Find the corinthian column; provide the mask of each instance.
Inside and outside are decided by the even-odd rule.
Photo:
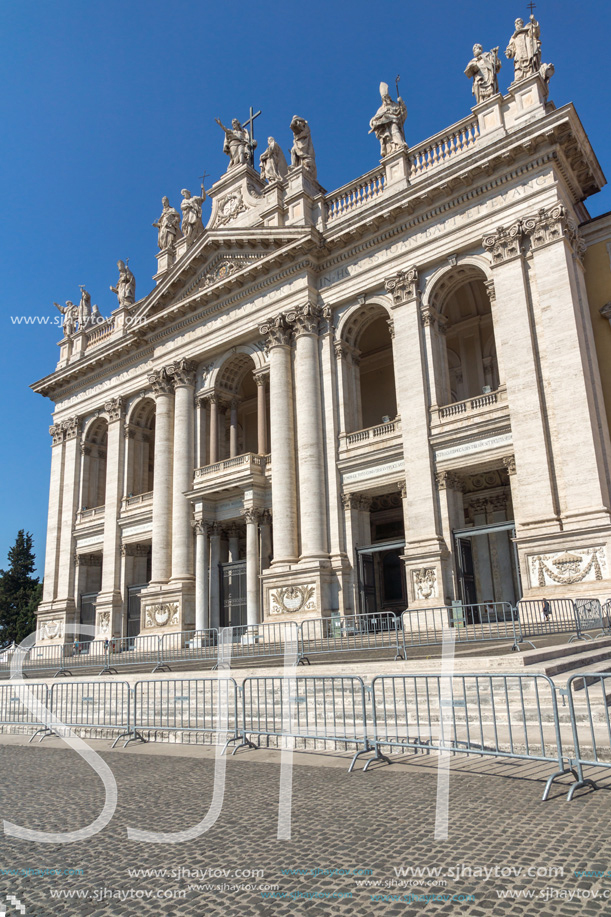
[[[259,559],[258,526],[260,515],[258,510],[251,508],[246,510],[243,515],[246,523],[246,581],[247,603],[247,625],[255,625],[260,623],[259,578]]]
[[[174,421],[173,480],[172,493],[172,581],[191,581],[193,577],[193,535],[191,523],[191,505],[184,493],[192,490],[194,467],[194,406],[195,364],[183,359],[174,364],[171,370],[175,390]]]
[[[289,314],[288,318],[294,320],[296,346],[295,369],[296,399],[299,406],[297,413],[297,430],[299,477],[299,496],[301,543],[301,558],[322,558],[327,552],[326,503],[323,444],[318,329],[322,310],[316,305],[308,303],[297,311]]]
[[[76,416],[62,423],[64,446],[63,473],[61,503],[61,529],[58,568],[57,601],[68,611],[74,611],[75,546],[74,527],[79,489],[80,467],[80,423]]]
[[[258,435],[258,455],[266,455],[268,450],[267,439],[266,399],[266,375],[260,374],[255,375],[255,381],[257,388],[257,413]]]
[[[207,535],[208,525],[205,521],[201,520],[196,522],[194,526],[196,541],[196,584],[195,607],[195,631],[207,630],[209,626],[209,582],[208,559],[208,540]]]
[[[153,391],[156,403],[154,459],[153,498],[152,560],[151,585],[167,583],[171,570],[171,527],[172,507],[173,421],[174,405],[173,382],[165,368],[149,375],[149,381]]]
[[[298,557],[297,512],[293,388],[291,367],[290,328],[284,316],[280,315],[261,326],[260,333],[267,335],[270,357],[270,410],[272,453],[272,504],[274,523],[274,564],[296,563]]]

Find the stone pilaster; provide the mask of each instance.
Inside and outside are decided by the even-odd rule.
[[[547,421],[548,409],[547,394],[542,381],[534,313],[523,250],[523,229],[520,222],[507,228],[501,227],[483,239],[483,246],[490,258],[494,277],[495,298],[491,301],[496,344],[504,369],[510,411],[514,454],[518,472],[516,484],[518,503],[522,510],[519,529],[541,531],[556,531],[558,527],[556,496],[553,485],[555,472]]]
[[[51,455],[51,467],[49,497],[49,507],[47,531],[44,576],[42,610],[51,611],[53,602],[57,594],[61,524],[61,516],[63,481],[63,469],[64,435],[61,423],[49,427],[49,432],[52,438]]]
[[[123,606],[123,597],[121,593],[121,567],[119,519],[123,489],[125,447],[124,424],[124,408],[122,399],[118,396],[104,405],[108,420],[103,556],[101,590],[96,603],[96,619],[99,633],[101,620],[108,620],[108,626],[104,635],[120,636],[122,632]]]
[[[194,547],[193,542],[193,530],[191,522],[192,508],[185,494],[193,488],[194,460],[194,431],[195,423],[194,408],[195,364],[185,359],[180,359],[169,370],[174,386],[174,420],[173,443],[172,499],[171,585],[180,592],[181,626],[194,623],[195,605],[195,586],[193,564]]]
[[[167,583],[171,573],[172,490],[174,395],[173,381],[165,368],[150,374],[149,380],[156,402],[153,500],[152,566],[151,586]]]
[[[209,599],[209,624],[210,628],[219,628],[220,624],[220,587],[219,574],[221,530],[216,523],[212,523],[208,528],[208,535],[210,542],[210,576]]]
[[[202,520],[198,520],[194,525],[196,549],[195,574],[196,578],[195,601],[195,628],[197,632],[209,629],[209,563],[208,524]]]
[[[265,455],[268,453],[267,430],[267,396],[266,396],[268,376],[268,372],[264,373],[260,372],[255,375],[255,381],[257,388],[257,420],[258,442],[258,455]]]
[[[439,527],[436,490],[433,478],[433,465],[429,439],[429,404],[426,386],[426,359],[417,268],[411,268],[386,279],[385,285],[393,300],[392,315],[394,329],[393,356],[398,412],[402,419],[402,431],[405,462],[406,496],[404,502],[404,512],[407,522],[404,560],[408,586],[409,604],[423,606],[439,604],[443,576],[442,567],[449,559]],[[429,580],[434,577],[435,587],[426,598],[418,587],[424,569]]]
[[[64,617],[64,624],[74,624],[78,611],[75,606],[74,599],[75,566],[74,562],[75,550],[74,528],[78,503],[81,458],[80,451],[81,434],[79,418],[73,417],[61,424],[61,430],[63,437],[63,472],[61,486],[61,524],[59,544],[58,563],[57,588],[53,611],[60,611]]]

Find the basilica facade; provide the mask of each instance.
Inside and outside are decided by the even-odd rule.
[[[79,307],[66,303],[58,366],[32,388],[53,400],[50,497],[43,600],[38,613],[39,643],[69,642],[78,623],[93,625],[101,637],[129,637],[340,615],[503,601],[542,596],[605,595],[611,588],[611,454],[605,357],[611,346],[608,295],[610,220],[590,220],[584,201],[606,182],[572,103],[557,108],[547,97],[553,68],[520,50],[524,44],[540,48],[537,29],[518,20],[514,37],[515,77],[504,94],[499,89],[496,55],[477,46],[466,74],[472,79],[476,105],[464,119],[413,147],[404,139],[405,105],[382,83],[380,108],[370,122],[383,158],[372,170],[329,194],[319,182],[313,138],[306,118],[293,118],[290,162],[272,137],[256,169],[251,125],[222,126],[229,169],[207,191],[213,207],[205,228],[200,218],[205,195],[183,191],[180,213],[164,198],[154,288],[137,301],[130,266],[119,262],[118,306],[108,319],[95,320],[85,290]]]

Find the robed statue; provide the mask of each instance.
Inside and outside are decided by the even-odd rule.
[[[473,49],[473,58],[469,63],[465,71],[466,76],[473,79],[472,91],[475,96],[477,104],[486,101],[499,92],[497,75],[501,68],[501,63],[498,57],[498,46],[488,52],[484,52],[481,44],[474,44]]]
[[[272,182],[281,180],[288,174],[288,165],[282,149],[273,137],[269,137],[267,149],[260,155],[260,170],[262,179]]]
[[[404,125],[407,115],[407,109],[403,100],[399,95],[396,102],[390,97],[388,84],[381,82],[379,88],[382,104],[370,121],[370,133],[374,133],[380,143],[380,153],[382,158],[406,146],[404,131]]]
[[[180,223],[180,216],[177,210],[170,206],[168,197],[164,196],[162,199],[163,210],[158,220],[151,225],[158,229],[158,246],[160,250],[173,249],[176,242],[181,236]]]
[[[188,189],[182,189],[181,192],[183,199],[181,203],[182,219],[182,232],[184,237],[191,241],[193,241],[203,233],[202,214],[202,205],[206,198],[206,193],[202,183],[200,196],[193,196]]]
[[[233,168],[237,166],[246,164],[253,165],[254,151],[257,145],[256,141],[250,137],[248,130],[244,128],[239,120],[234,118],[232,121],[232,128],[226,128],[220,120],[216,117],[215,121],[221,127],[225,134],[223,149],[224,153],[229,156],[230,160],[229,168]]]
[[[119,307],[134,305],[135,299],[135,289],[136,283],[134,275],[125,262],[120,260],[116,263],[119,270],[119,277],[116,286],[110,286],[110,290],[118,296]]]
[[[538,73],[546,83],[554,73],[554,65],[542,63],[541,54],[540,27],[532,13],[526,26],[522,18],[517,18],[514,24],[515,30],[510,40],[505,53],[507,58],[514,60],[514,81],[518,81]]]

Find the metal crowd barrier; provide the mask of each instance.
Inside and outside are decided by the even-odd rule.
[[[597,789],[597,784],[591,779],[584,776],[583,766],[611,768],[611,721],[609,711],[611,700],[611,673],[584,674],[572,675],[568,680],[566,689],[559,692],[568,699],[573,738],[573,756],[568,757],[569,764],[575,768],[577,781],[569,789],[567,799],[571,800],[578,789],[588,786]]]
[[[131,741],[144,740],[138,733],[135,727],[132,708],[133,694],[127,682],[79,682],[54,683],[49,692],[48,705],[51,715],[48,722],[42,725],[30,739],[41,733],[40,742],[47,735],[57,735],[61,737],[66,734],[66,728],[108,729],[119,730],[112,747],[122,738],[126,738],[125,746]]]
[[[151,680],[137,682],[134,688],[134,721],[136,731],[185,732],[204,733],[220,737],[224,743],[224,749],[232,742],[239,741],[241,737],[238,710],[238,688],[234,678],[204,678],[198,679]]]
[[[371,686],[374,756],[364,766],[365,771],[374,760],[389,761],[381,749],[397,748],[428,752],[435,751],[532,760],[552,763],[557,767],[547,780],[542,799],[547,799],[553,781],[559,776],[575,771],[564,766],[556,693],[553,682],[546,675],[439,675],[375,676]],[[548,727],[543,715],[543,706],[551,708],[551,720]]]
[[[455,642],[462,643],[512,640],[514,648],[519,643],[515,611],[509,603],[490,603],[472,605],[442,606],[436,608],[418,609],[408,609],[401,615],[403,643],[406,659],[408,647],[435,645],[442,644],[448,627],[452,628]]]
[[[321,740],[357,746],[349,768],[350,773],[358,757],[373,750],[368,738],[365,686],[361,678],[356,676],[304,676],[285,678],[278,676],[245,678],[242,688],[242,744],[234,748],[234,754],[241,746],[258,747],[261,737],[292,737],[307,740]],[[252,741],[252,736],[257,738],[256,746]]]
[[[12,684],[0,685],[0,724],[5,725],[35,727],[40,730],[44,725],[42,714],[42,708],[48,708],[48,702],[49,688],[43,684],[30,684],[26,685]],[[32,711],[25,700],[33,698],[40,709]]]
[[[36,645],[25,651],[17,646],[10,663],[15,664],[20,660],[21,676],[28,677],[30,673],[34,671],[38,672],[58,670],[62,668],[63,652],[64,647],[60,645],[45,646]],[[10,672],[11,664],[8,667]]]
[[[591,630],[600,630],[599,636],[610,631],[608,611],[608,606],[604,610],[599,599],[583,598],[577,598],[574,600],[575,610],[580,635],[584,635]]]
[[[232,628],[232,635],[231,658],[247,658],[284,657],[287,645],[292,646],[299,656],[299,626],[294,622],[276,623],[238,626]]]
[[[169,669],[172,663],[193,661],[198,662],[209,662],[213,665],[217,663],[218,649],[218,631],[213,629],[194,631],[187,631],[163,635],[160,639],[160,653],[161,667]]]
[[[549,613],[545,615],[543,600],[519,600],[516,606],[520,634],[522,638],[526,638],[565,633],[573,633],[569,642],[580,637],[580,628],[574,602],[570,599],[548,599]]]
[[[300,626],[301,654],[304,662],[309,662],[308,656],[344,652],[355,652],[385,649],[393,651],[395,660],[403,658],[403,650],[399,633],[399,621],[393,613],[375,613],[338,616],[310,619],[303,621]]]

